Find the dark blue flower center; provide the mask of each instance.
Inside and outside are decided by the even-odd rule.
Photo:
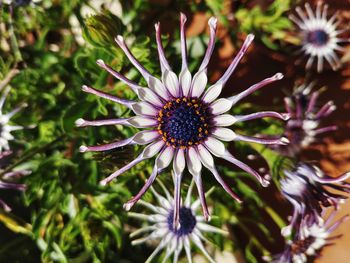
[[[184,97],[182,98],[175,98],[167,102],[158,114],[158,122],[159,120],[158,130],[166,144],[169,146],[185,148],[198,144],[202,141],[207,138],[210,132],[210,123],[211,115],[208,106],[196,98],[190,98]]]
[[[306,39],[308,43],[318,46],[323,46],[327,44],[329,39],[329,37],[328,33],[323,30],[319,29],[320,30],[316,30],[308,32],[308,33],[306,37],[308,39]]]
[[[195,227],[197,222],[195,217],[193,214],[191,209],[186,207],[181,207],[179,211],[179,226],[176,228],[174,228],[173,219],[174,221],[174,209],[173,211],[172,209],[167,218],[169,230],[173,232],[175,234],[179,236],[187,235],[191,233]]]

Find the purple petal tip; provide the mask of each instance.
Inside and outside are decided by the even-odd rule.
[[[123,206],[124,210],[129,211],[130,211],[130,210],[134,204],[135,203],[125,203]]]
[[[105,180],[103,180],[98,183],[102,186],[106,186],[107,185],[107,181]]]
[[[284,121],[285,120],[286,121],[290,119],[291,118],[291,114],[287,113],[282,113],[281,115]]]
[[[283,78],[285,76],[281,73],[276,73],[274,76],[275,79],[279,80]]]
[[[183,24],[184,23],[187,21],[187,18],[185,14],[181,12],[180,14],[180,18]]]
[[[82,127],[80,126],[84,125],[85,121],[84,119],[80,118],[75,121],[75,125],[78,127]]]
[[[79,151],[82,152],[86,152],[88,149],[88,147],[83,145],[79,147]]]
[[[123,43],[124,41],[124,40],[123,36],[119,35],[117,35],[115,39],[115,40],[119,45],[119,43]]]
[[[247,38],[245,39],[249,41],[250,41],[250,42],[254,40],[255,36],[254,34],[248,34]]]
[[[214,27],[214,29],[217,25],[217,18],[215,17],[211,17],[208,21],[208,23],[210,27]]]
[[[280,140],[280,141],[282,145],[286,145],[290,143],[290,140],[288,138],[284,137],[283,136]]]
[[[154,24],[155,30],[158,31],[160,27],[160,22],[158,22]]]
[[[270,185],[270,181],[265,179],[262,179],[261,181],[261,185],[264,187],[268,187]]]
[[[99,59],[96,61],[97,65],[102,66],[106,65],[105,64],[103,60],[101,59]]]

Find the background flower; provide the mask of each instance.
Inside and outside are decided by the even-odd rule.
[[[293,14],[289,17],[299,28],[299,34],[302,39],[302,45],[301,50],[308,58],[306,65],[306,69],[310,69],[314,61],[317,60],[317,71],[319,72],[323,71],[324,61],[325,60],[329,63],[333,70],[337,70],[341,65],[340,60],[337,55],[337,51],[343,51],[341,44],[349,41],[349,39],[340,37],[340,36],[346,29],[341,29],[341,23],[338,19],[338,14],[336,13],[329,18],[328,17],[328,6],[327,4],[323,6],[322,1],[318,1],[314,12],[309,2],[305,3],[306,12],[302,10],[299,6],[295,8],[298,17]]]
[[[209,255],[203,243],[208,240],[203,236],[206,232],[220,234],[226,234],[226,232],[218,228],[205,223],[205,218],[197,213],[200,206],[200,199],[192,202],[191,198],[194,182],[193,180],[187,191],[185,200],[180,199],[179,216],[179,223],[174,222],[174,210],[175,212],[174,200],[164,186],[164,196],[157,193],[155,189],[151,188],[158,205],[140,200],[140,204],[153,212],[150,215],[138,213],[129,213],[130,217],[148,221],[149,225],[141,228],[129,235],[133,238],[141,234],[147,233],[147,236],[133,240],[132,244],[136,245],[155,240],[160,242],[149,257],[146,262],[151,262],[161,250],[165,250],[164,262],[173,256],[173,262],[178,262],[181,252],[185,251],[188,262],[192,262],[191,245],[195,245],[205,256],[211,262],[215,262],[213,258]],[[174,185],[177,180],[173,174]]]
[[[316,223],[309,225],[308,221],[307,216],[302,220],[299,230],[295,233],[293,238],[291,240],[287,240],[287,244],[285,249],[282,253],[274,255],[270,261],[267,257],[266,259],[271,262],[280,263],[284,262],[303,263],[307,262],[312,258],[318,258],[321,254],[323,248],[327,246],[332,245],[334,240],[340,237],[340,235],[332,236],[333,231],[341,224],[348,219],[348,216],[345,216],[339,219],[332,223],[332,219],[333,220],[336,213],[335,209],[328,217],[324,222]]]
[[[302,223],[310,225],[320,223],[322,220],[322,213],[325,208],[332,206],[337,210],[341,202],[348,198],[343,193],[350,193],[350,184],[345,181],[350,177],[350,172],[348,172],[335,178],[326,175],[316,166],[303,163],[298,163],[292,171],[284,171],[285,178],[281,180],[281,187],[283,196],[292,204],[294,208],[293,215],[290,220],[290,224],[282,230],[282,235],[289,235],[294,230],[298,231],[299,227],[302,225],[300,221],[306,221]],[[336,191],[330,191],[330,189],[334,190]],[[341,194],[336,192],[343,192]]]

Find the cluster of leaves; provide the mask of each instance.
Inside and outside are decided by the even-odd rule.
[[[12,68],[19,68],[20,72],[10,83],[12,88],[6,107],[10,109],[19,102],[26,101],[29,107],[15,118],[14,122],[29,127],[16,133],[17,140],[14,144],[19,157],[13,161],[13,166],[24,165],[33,173],[22,180],[27,184],[27,190],[20,201],[17,194],[4,196],[14,205],[14,214],[0,213],[0,220],[9,230],[1,228],[0,245],[0,262],[20,262],[24,258],[30,262],[143,262],[147,256],[150,248],[145,247],[137,248],[140,253],[133,253],[128,236],[131,223],[122,207],[123,203],[140,188],[150,171],[150,162],[145,162],[137,166],[106,187],[99,186],[98,182],[109,173],[132,159],[141,150],[128,147],[104,154],[82,154],[77,151],[80,144],[93,145],[131,136],[136,129],[116,127],[81,129],[75,128],[74,121],[82,116],[89,119],[118,116],[123,118],[131,113],[123,107],[84,93],[79,89],[84,83],[109,93],[131,99],[136,97],[125,85],[112,79],[96,65],[96,59],[102,59],[138,83],[145,84],[138,74],[114,43],[113,37],[119,33],[132,41],[132,52],[149,71],[159,76],[159,64],[154,43],[145,32],[152,32],[154,21],[167,19],[168,24],[178,26],[179,11],[187,10],[192,13],[204,12],[218,16],[222,24],[229,26],[225,11],[226,1],[117,1],[123,11],[121,17],[106,10],[97,16],[81,15],[87,8],[97,13],[90,1],[52,1],[44,0],[37,4],[17,7],[12,10],[6,5],[1,6],[1,20],[0,79],[4,78]],[[263,218],[270,217],[271,227],[277,229],[285,223],[276,212],[266,204],[256,191],[258,184],[245,174],[230,166],[220,166],[220,171],[234,189],[245,201],[244,207],[216,189],[210,198],[216,202],[212,214],[217,216],[213,223],[220,225],[223,221],[230,232],[230,239],[212,235],[210,239],[222,249],[234,251],[241,249],[249,262],[257,262],[257,257],[268,250],[263,241],[273,242],[269,229],[262,223]],[[281,32],[290,27],[290,23],[281,15],[290,7],[290,1],[276,0],[266,12],[258,7],[251,8],[243,1],[235,15],[243,32],[261,32],[261,40],[270,47],[275,48],[273,40],[283,38]],[[206,36],[202,35],[188,39],[190,69],[196,69],[205,49]],[[259,148],[254,150],[248,144],[236,144],[236,150],[244,157],[259,151],[270,160],[269,164],[277,174],[282,161],[273,151]],[[173,65],[180,65],[178,29],[173,31],[174,41],[164,38],[167,56]],[[274,134],[279,124],[261,122],[257,127]],[[211,175],[204,173],[206,190],[217,184]],[[170,177],[166,173],[160,176],[165,183],[171,185]],[[81,44],[79,33],[83,35],[86,42]],[[245,107],[233,109],[238,114]],[[175,70],[179,71],[179,66],[174,66]]]
[[[264,44],[268,47],[275,50],[279,48],[281,44],[288,42],[296,43],[299,39],[292,36],[287,32],[292,28],[292,22],[284,14],[291,9],[291,5],[296,1],[288,0],[275,0],[269,6],[264,9],[261,6],[257,5],[251,8],[245,6],[241,8],[236,12],[235,17],[237,19],[239,26],[241,32],[252,33],[256,34],[258,39]]]

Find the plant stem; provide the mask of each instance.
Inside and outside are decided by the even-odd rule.
[[[0,91],[5,87],[6,87],[11,80],[20,72],[18,69],[11,69],[7,74],[4,79],[0,81]]]
[[[24,156],[20,158],[14,163],[10,165],[0,173],[0,179],[7,173],[11,171],[14,168],[23,162],[28,160],[32,158],[35,154],[40,152],[51,147],[53,145],[60,141],[65,137],[66,137],[66,134],[63,134],[51,142],[44,145],[44,146],[32,149],[31,151]]]

